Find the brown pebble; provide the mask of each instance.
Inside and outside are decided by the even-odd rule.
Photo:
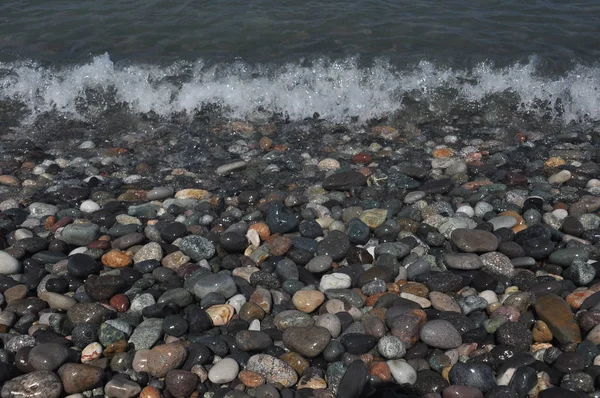
[[[291,351],[282,355],[280,358],[282,360],[291,366],[298,374],[302,375],[307,368],[311,365],[303,356],[295,352]]]
[[[545,322],[541,320],[536,320],[532,332],[533,338],[535,342],[539,343],[543,343],[550,342],[553,337],[552,333]]]
[[[140,393],[139,398],[162,398],[162,396],[159,389],[155,387],[151,386],[147,386],[142,389]]]
[[[103,255],[101,259],[102,263],[106,266],[112,268],[121,268],[129,266],[132,262],[132,258],[125,253],[117,249],[114,249],[109,252]]]
[[[292,242],[290,238],[286,236],[278,236],[272,241],[269,249],[270,255],[275,256],[282,256],[292,247]]]
[[[7,303],[10,303],[14,301],[23,299],[27,296],[28,290],[27,286],[24,284],[19,284],[12,287],[11,287],[4,291],[4,297]]]
[[[235,309],[231,305],[225,304],[219,305],[214,305],[205,310],[209,316],[214,326],[223,326],[228,324],[232,317],[235,313]]]
[[[19,179],[14,176],[10,175],[0,175],[0,185],[12,186],[15,187],[20,185],[20,183]]]
[[[252,388],[257,387],[265,383],[265,378],[261,375],[255,372],[250,371],[246,370],[242,370],[238,375],[239,380],[247,387]]]
[[[266,223],[262,222],[258,222],[249,226],[249,229],[257,231],[261,240],[266,241],[270,236],[270,230]]]
[[[129,299],[126,295],[122,294],[117,294],[110,298],[109,304],[119,312],[124,312],[128,309],[130,304]]]
[[[103,240],[99,239],[89,243],[87,246],[90,249],[100,249],[104,250],[109,248],[110,246],[110,242],[106,240]]]
[[[368,368],[368,373],[369,375],[378,377],[382,382],[388,382],[392,381],[392,376],[391,371],[387,363],[383,361],[373,361]]]
[[[315,290],[300,290],[296,292],[292,298],[292,301],[295,307],[299,310],[306,313],[311,313],[321,305],[324,301],[325,297],[323,293],[319,291]]]
[[[259,148],[260,146],[261,150],[266,151],[272,148],[273,144],[273,140],[267,137],[262,137],[259,142]]]
[[[355,155],[354,155],[351,160],[353,164],[367,164],[372,163],[373,159],[372,155],[365,153],[359,153]]]

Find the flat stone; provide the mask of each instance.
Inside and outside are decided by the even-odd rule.
[[[448,267],[452,269],[467,270],[474,270],[482,268],[483,264],[478,255],[471,253],[446,253],[444,256],[444,261]]]
[[[323,189],[330,190],[347,190],[353,187],[357,187],[366,185],[367,181],[367,177],[364,175],[356,171],[346,171],[344,172],[336,173],[329,176],[325,179],[322,185]]]
[[[147,349],[151,348],[163,335],[162,324],[163,320],[159,318],[147,318],[135,328],[128,341],[134,346],[136,350]]]
[[[465,252],[472,253],[480,252],[478,253],[494,252],[498,247],[498,240],[495,235],[488,231],[468,229],[454,229],[451,234],[451,241],[460,249]]]
[[[114,377],[105,385],[104,390],[105,395],[112,398],[131,398],[136,397],[141,393],[141,388],[139,384],[131,380],[127,379],[123,377]]]
[[[582,340],[580,329],[568,304],[563,299],[556,295],[552,294],[545,294],[536,297],[535,308],[536,313],[540,320],[545,322],[555,338],[563,345],[574,343],[580,343]]]
[[[201,299],[211,293],[217,293],[227,298],[234,296],[237,292],[237,286],[231,276],[223,274],[207,274],[196,282],[193,289],[195,296]]]

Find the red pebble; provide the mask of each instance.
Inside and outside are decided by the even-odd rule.
[[[119,312],[124,312],[128,310],[130,305],[130,304],[129,300],[127,296],[123,294],[117,294],[112,297],[111,298],[109,302],[110,306],[114,308]]]
[[[367,164],[371,163],[373,159],[372,155],[365,153],[358,153],[352,157],[352,162],[356,164]]]

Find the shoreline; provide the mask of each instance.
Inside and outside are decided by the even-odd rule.
[[[467,116],[446,122],[415,124],[399,120],[392,123],[358,127],[337,126],[316,120],[264,123],[226,122],[210,114],[200,122],[181,125],[116,117],[94,126],[54,123],[35,125],[34,141],[6,131],[1,152],[0,227],[3,231],[0,267],[0,280],[0,321],[2,398],[30,390],[36,396],[172,396],[310,396],[408,396],[510,397],[527,395],[544,397],[565,396],[570,391],[594,394],[600,361],[600,310],[597,293],[600,288],[600,167],[600,130],[571,127],[556,135],[512,126],[481,125]]]

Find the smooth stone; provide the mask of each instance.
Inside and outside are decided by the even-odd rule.
[[[326,271],[330,269],[332,265],[333,259],[328,255],[319,255],[314,257],[305,265],[306,269],[312,273],[321,273]]]
[[[280,383],[284,388],[294,386],[298,380],[298,376],[295,370],[287,363],[273,356],[265,354],[258,354],[250,357],[246,365],[246,370],[258,373],[264,377],[268,383]]]
[[[310,313],[317,309],[324,301],[325,295],[321,292],[317,290],[300,290],[294,294],[292,298],[292,302],[296,308],[301,311],[306,313]]]
[[[58,371],[65,393],[72,394],[81,393],[101,386],[104,375],[104,371],[99,367],[85,364],[67,363],[62,365]]]
[[[48,371],[35,371],[30,373],[16,377],[11,380],[6,381],[2,387],[0,394],[1,398],[58,398],[62,392],[62,384],[60,379],[55,373]]]
[[[493,369],[489,366],[482,363],[471,362],[465,363],[459,362],[450,368],[449,377],[452,384],[468,386],[476,388],[485,393],[489,390],[495,387],[496,383],[495,382]]]
[[[345,258],[347,252],[350,247],[350,242],[347,236],[344,232],[335,230],[327,234],[324,239],[319,242],[317,250],[317,255],[322,256],[328,256],[334,261],[339,261]]]
[[[442,393],[442,398],[483,398],[483,393],[478,389],[474,387],[457,385],[452,385],[454,386],[449,386],[444,389]]]
[[[539,319],[545,322],[555,338],[563,345],[571,343],[580,343],[582,339],[580,328],[576,321],[569,305],[563,299],[556,295],[552,294],[544,294],[537,297],[534,307],[537,315]]]
[[[21,270],[21,265],[19,261],[14,257],[10,254],[4,251],[0,250],[0,275],[10,275],[19,273]]]
[[[199,381],[199,376],[190,371],[182,370],[170,370],[165,379],[167,391],[175,397],[186,397],[191,395],[195,391]]]
[[[173,189],[169,187],[154,187],[146,193],[146,199],[150,201],[159,200],[163,200],[172,197],[174,193]]]
[[[352,283],[352,279],[350,275],[343,273],[332,273],[323,275],[319,284],[319,289],[323,292],[332,289],[346,289],[351,287]]]
[[[471,253],[448,253],[444,255],[444,261],[448,267],[452,269],[467,270],[476,270],[482,268],[483,264],[478,255]]]
[[[267,211],[266,220],[265,220],[272,234],[278,233],[283,234],[294,231],[298,227],[300,219],[298,214],[292,210],[285,207],[279,201],[271,204]]]
[[[325,328],[329,331],[332,338],[336,338],[340,335],[342,326],[339,318],[335,314],[331,314],[327,313],[328,314],[323,314],[319,316],[315,322],[315,326],[320,326]]]
[[[236,343],[239,349],[243,351],[260,351],[264,350],[273,345],[273,339],[266,333],[262,331],[256,330],[257,331],[249,330],[243,330],[236,333],[235,338]]]
[[[405,361],[401,359],[395,360],[390,360],[386,362],[388,365],[393,378],[398,384],[414,384],[417,379],[417,373],[413,367]]]
[[[57,369],[66,361],[69,356],[69,349],[63,345],[56,343],[42,343],[44,344],[39,344],[32,348],[29,355],[29,364],[36,370],[41,370],[52,371]]]
[[[551,253],[548,259],[550,263],[559,265],[563,267],[569,267],[575,259],[586,261],[589,259],[589,251],[582,248],[566,248],[564,249],[557,250]]]
[[[346,171],[332,174],[325,178],[322,184],[323,189],[328,190],[347,190],[353,187],[357,187],[361,186],[366,185],[367,181],[367,177],[364,175],[356,171]]]
[[[356,398],[360,398],[367,381],[367,374],[368,376],[367,368],[362,360],[355,360],[347,369],[339,384],[337,394],[339,397]]]
[[[465,252],[473,253],[478,252],[494,252],[498,247],[498,240],[495,235],[488,231],[467,229],[456,229],[452,231],[450,239],[458,248]]]
[[[187,350],[182,343],[178,342],[169,343],[156,346],[150,351],[147,365],[148,371],[151,375],[158,378],[165,377],[170,370],[179,368],[185,361],[187,357]]]
[[[462,339],[459,333],[451,323],[445,320],[438,319],[427,322],[420,330],[420,339],[428,345],[436,348],[447,349],[456,348],[462,344]]]
[[[85,246],[97,239],[100,235],[100,228],[97,224],[88,223],[86,224],[70,224],[64,227],[60,234],[60,239],[66,242],[66,243],[78,246]]]
[[[235,162],[230,163],[219,166],[215,171],[215,173],[219,175],[223,175],[228,174],[232,172],[246,167],[247,163],[244,161],[240,160]]]
[[[114,377],[105,385],[104,390],[105,395],[111,398],[132,398],[138,396],[141,391],[140,385],[134,381],[127,379],[123,377]]]
[[[238,363],[234,359],[230,358],[224,358],[216,363],[210,370],[208,374],[208,378],[212,383],[221,384],[229,383],[234,380],[237,376],[240,369]]]
[[[237,286],[231,276],[223,274],[208,274],[197,281],[193,289],[195,296],[201,299],[211,293],[218,293],[227,299],[233,296],[237,293]]]
[[[331,339],[331,335],[328,329],[319,326],[299,327],[294,326],[286,328],[283,334],[282,339],[285,346],[298,353],[306,357],[311,358],[318,356],[327,346]]]

